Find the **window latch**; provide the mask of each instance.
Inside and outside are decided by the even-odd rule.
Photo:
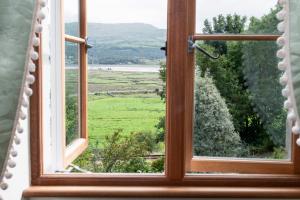
[[[165,43],[165,46],[161,47],[160,50],[165,51],[165,56],[167,56],[167,40]]]
[[[85,45],[87,49],[89,49],[93,48],[93,44],[92,46],[89,42],[89,38],[87,36],[85,40]]]
[[[189,53],[193,53],[194,49],[195,49],[201,53],[202,53],[211,59],[214,59],[215,60],[220,58],[220,54],[216,56],[214,55],[212,55],[204,49],[202,48],[193,41],[192,36],[190,36],[188,40],[188,51]]]

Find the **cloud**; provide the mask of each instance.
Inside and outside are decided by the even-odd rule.
[[[88,22],[109,23],[131,23],[135,22],[152,24],[153,25],[160,28],[167,28],[167,0],[88,0]],[[220,14],[232,14],[236,13],[242,15],[249,16],[247,17],[254,16],[259,17],[269,12],[270,8],[273,8],[276,4],[278,0],[197,0],[197,31],[202,30],[204,19],[208,18],[209,19]],[[76,21],[78,18],[78,8],[74,4],[74,0],[65,0],[65,18],[66,22]]]

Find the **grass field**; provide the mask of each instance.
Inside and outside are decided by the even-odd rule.
[[[90,98],[88,105],[88,128],[89,132],[90,144],[93,146],[97,140],[100,144],[104,141],[105,135],[111,135],[115,130],[122,129],[124,134],[127,134],[131,132],[137,132],[141,131],[150,132],[155,132],[155,126],[158,122],[159,118],[165,114],[165,106],[158,96],[154,94],[147,94],[145,95],[121,95],[113,97],[109,96],[97,97]]]
[[[156,92],[162,90],[162,82],[159,78],[159,73],[149,72],[121,72],[102,70],[89,70],[88,83],[89,94],[88,103],[88,120],[89,142],[88,150],[76,159],[74,163],[79,166],[90,171],[98,172],[104,170],[98,166],[99,159],[94,152],[97,149],[104,147],[107,141],[105,138],[120,130],[122,135],[128,135],[133,132],[139,132],[148,133],[152,135],[157,131],[155,126],[159,123],[159,119],[165,115],[165,104]],[[76,87],[75,74],[75,70],[70,69],[67,78],[70,87]],[[164,144],[159,142],[153,153],[158,154],[164,154]],[[148,162],[147,167],[152,162]],[[73,91],[75,88],[69,89]]]
[[[114,71],[94,70],[90,70],[88,79],[89,83],[89,93],[93,94],[98,93],[102,93],[118,91],[120,92],[127,91],[153,91],[156,89],[162,89],[162,82],[159,78],[159,74],[155,73],[147,72],[149,73],[141,72],[118,72]]]
[[[88,126],[90,146],[95,146],[96,143],[103,144],[106,135],[111,135],[118,130],[123,130],[121,134],[128,134],[132,132],[155,132],[156,130],[155,125],[159,122],[159,118],[165,115],[165,104],[155,92],[162,89],[162,82],[159,78],[159,74],[152,72],[122,72],[103,70],[89,70],[88,79],[89,98],[88,99]],[[72,95],[76,94],[78,86],[76,86],[78,78],[76,70],[72,69],[68,69],[68,73],[66,73],[66,78],[68,86],[68,90]]]

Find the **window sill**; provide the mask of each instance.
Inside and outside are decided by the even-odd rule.
[[[99,187],[93,186],[34,186],[30,187],[23,192],[23,196],[27,198],[34,197],[187,197],[210,198],[300,198],[300,187],[253,187],[162,187],[159,186],[155,187],[123,187],[103,186]]]

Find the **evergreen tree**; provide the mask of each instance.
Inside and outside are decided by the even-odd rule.
[[[239,136],[237,132],[235,132],[231,116],[224,100],[215,86],[212,79],[206,76],[200,78],[196,81],[195,90],[195,108],[194,131],[194,155],[205,156],[233,156],[235,157],[239,155],[241,146],[241,141]]]

